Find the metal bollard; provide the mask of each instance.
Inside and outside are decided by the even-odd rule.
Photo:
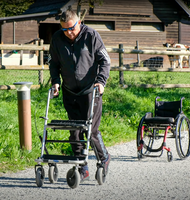
[[[31,151],[32,149],[32,143],[31,124],[31,107],[30,102],[30,88],[33,83],[31,82],[16,82],[14,84],[17,90],[18,105],[18,109],[19,127],[20,145],[21,148],[24,149]]]

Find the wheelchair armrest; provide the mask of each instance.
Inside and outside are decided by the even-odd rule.
[[[145,119],[148,118],[152,118],[153,117],[153,113],[151,112],[147,112],[145,115]]]

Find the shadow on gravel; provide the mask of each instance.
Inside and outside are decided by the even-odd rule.
[[[145,157],[140,160],[138,160],[138,158],[134,156],[112,156],[111,154],[111,161],[122,162],[140,162],[144,163],[148,162],[153,163],[151,162],[160,163],[168,163],[167,158],[166,156],[159,157],[155,158],[157,157]],[[177,161],[182,161],[181,159],[177,158],[173,158],[173,159],[171,163]]]
[[[117,161],[122,162],[120,161],[127,162],[134,162],[138,161],[137,157],[131,156],[117,156],[111,155],[111,161]],[[89,160],[96,160],[96,156],[94,155],[90,155],[89,158]]]
[[[39,187],[37,187],[35,180],[35,178],[18,178],[4,177],[0,177],[0,187],[3,188],[35,188],[39,189]],[[51,184],[48,179],[49,178],[45,178],[44,185],[40,188],[43,189],[62,189],[60,190],[66,189],[70,189],[69,186],[68,186],[65,178],[59,178],[57,182],[58,183]],[[83,182],[85,183],[80,183],[80,185],[93,186],[97,184],[93,183],[87,183]],[[91,181],[93,181],[92,179]]]
[[[35,178],[20,178],[4,177],[0,177],[0,187],[3,188],[16,188],[14,187],[23,188],[38,188],[35,181]],[[65,178],[59,178],[57,182],[57,183],[52,184],[50,183],[48,178],[45,178],[44,185],[40,188],[49,189],[71,189],[69,188],[68,188],[67,183]]]
[[[131,156],[112,156],[111,154],[111,161],[115,161],[122,162],[120,161],[125,162],[137,162],[138,161],[137,157]]]

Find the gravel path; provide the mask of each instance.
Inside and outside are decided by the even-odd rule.
[[[36,186],[34,168],[16,173],[8,174],[0,174],[0,199],[21,200],[31,200],[35,199],[42,200],[58,200],[62,199],[67,200],[90,200],[88,199],[97,200],[127,200],[125,199],[134,200],[141,199],[159,200],[166,199],[168,200],[173,199],[177,200],[190,199],[190,174],[189,170],[190,162],[190,158],[183,160],[179,160],[175,146],[175,140],[173,139],[168,142],[169,138],[166,143],[170,145],[173,155],[173,162],[167,162],[167,155],[165,150],[161,158],[145,158],[138,162],[136,148],[136,141],[118,145],[108,148],[109,152],[112,156],[109,168],[109,173],[106,178],[106,182],[100,186],[95,179],[96,160],[93,152],[89,157],[90,180],[80,184],[76,189],[72,189],[67,185],[66,178],[66,173],[73,165],[66,164],[58,165],[59,173],[58,183],[50,184],[48,178],[48,168],[45,164],[45,170],[46,176],[43,187],[39,188]]]

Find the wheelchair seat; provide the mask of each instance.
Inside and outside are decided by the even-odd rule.
[[[145,116],[144,122],[147,124],[174,124],[175,120],[174,118],[170,117],[158,117],[146,118]]]

